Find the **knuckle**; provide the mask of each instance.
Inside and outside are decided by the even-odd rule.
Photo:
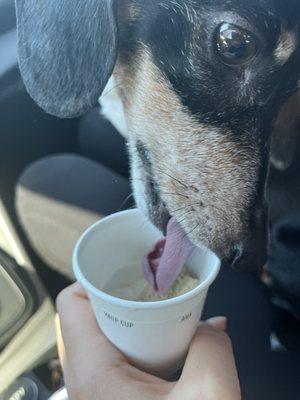
[[[55,303],[56,303],[56,308],[58,311],[59,312],[63,309],[66,302],[69,298],[71,291],[70,287],[68,287],[64,289],[57,295]]]

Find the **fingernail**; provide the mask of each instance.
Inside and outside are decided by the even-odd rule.
[[[214,317],[207,320],[206,323],[218,329],[223,330],[225,331],[227,327],[227,318],[223,316],[217,316],[219,317]]]

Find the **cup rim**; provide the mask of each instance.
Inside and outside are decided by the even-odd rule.
[[[79,257],[81,249],[84,244],[98,227],[108,220],[118,219],[123,216],[138,214],[143,213],[137,208],[129,210],[127,210],[115,213],[105,217],[95,223],[85,230],[75,245],[72,256],[72,263],[73,271],[78,282],[89,292],[100,298],[104,301],[118,306],[124,308],[133,309],[155,309],[167,307],[188,301],[197,296],[211,285],[217,276],[220,270],[221,262],[217,256],[209,250],[204,250],[215,256],[215,261],[212,265],[211,270],[207,278],[190,291],[179,296],[165,300],[151,301],[147,302],[127,300],[116,297],[109,294],[94,286],[84,275],[80,268]]]

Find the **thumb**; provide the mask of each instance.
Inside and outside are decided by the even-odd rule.
[[[223,331],[226,331],[227,325],[227,318],[223,317],[214,317],[205,321],[204,323],[200,322],[200,324],[207,324],[213,327]]]
[[[196,396],[203,398],[239,400],[241,398],[239,382],[233,352],[231,342],[227,334],[224,332],[226,320],[222,318],[217,318],[208,321],[200,325],[193,340],[190,348],[179,384],[184,391],[188,390],[191,397]]]

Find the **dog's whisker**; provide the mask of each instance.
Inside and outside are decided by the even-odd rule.
[[[191,214],[191,210],[188,210],[188,211],[182,214],[181,216],[185,215],[184,216],[184,218],[176,221],[180,224],[186,220],[188,216],[189,215]]]
[[[129,199],[135,195],[132,193],[130,193],[123,201],[118,209],[118,211],[120,211]]]
[[[181,181],[177,178],[176,178],[164,171],[160,169],[157,170],[159,171],[163,174],[167,176],[175,181],[181,185],[186,189],[188,189],[188,186]]]
[[[105,98],[108,95],[112,92],[119,87],[123,86],[122,85],[122,83],[117,84],[115,85],[104,93],[102,94],[101,99]]]
[[[189,196],[185,195],[181,193],[175,193],[165,192],[161,192],[162,195],[178,196],[185,197],[183,198],[189,199]]]
[[[176,219],[183,217],[182,216],[190,214],[192,211],[191,209],[186,209],[185,211],[184,209]]]
[[[195,205],[197,205],[201,203],[199,202],[193,202],[195,203],[191,203],[184,206],[176,209],[174,210],[170,210],[169,213],[172,214],[185,209],[185,208],[192,207]]]
[[[171,195],[184,197],[184,198],[188,199],[191,197],[187,195],[179,192],[175,193],[170,192],[166,192],[160,191],[160,194],[163,195]],[[136,181],[140,181],[140,182],[144,183],[144,180],[141,178],[135,178]]]
[[[197,229],[200,225],[200,223],[197,223],[195,227],[184,235],[184,237],[187,237]]]
[[[187,217],[185,215],[185,217],[177,222],[180,224],[181,224],[185,221]],[[179,233],[177,236],[180,237]]]

